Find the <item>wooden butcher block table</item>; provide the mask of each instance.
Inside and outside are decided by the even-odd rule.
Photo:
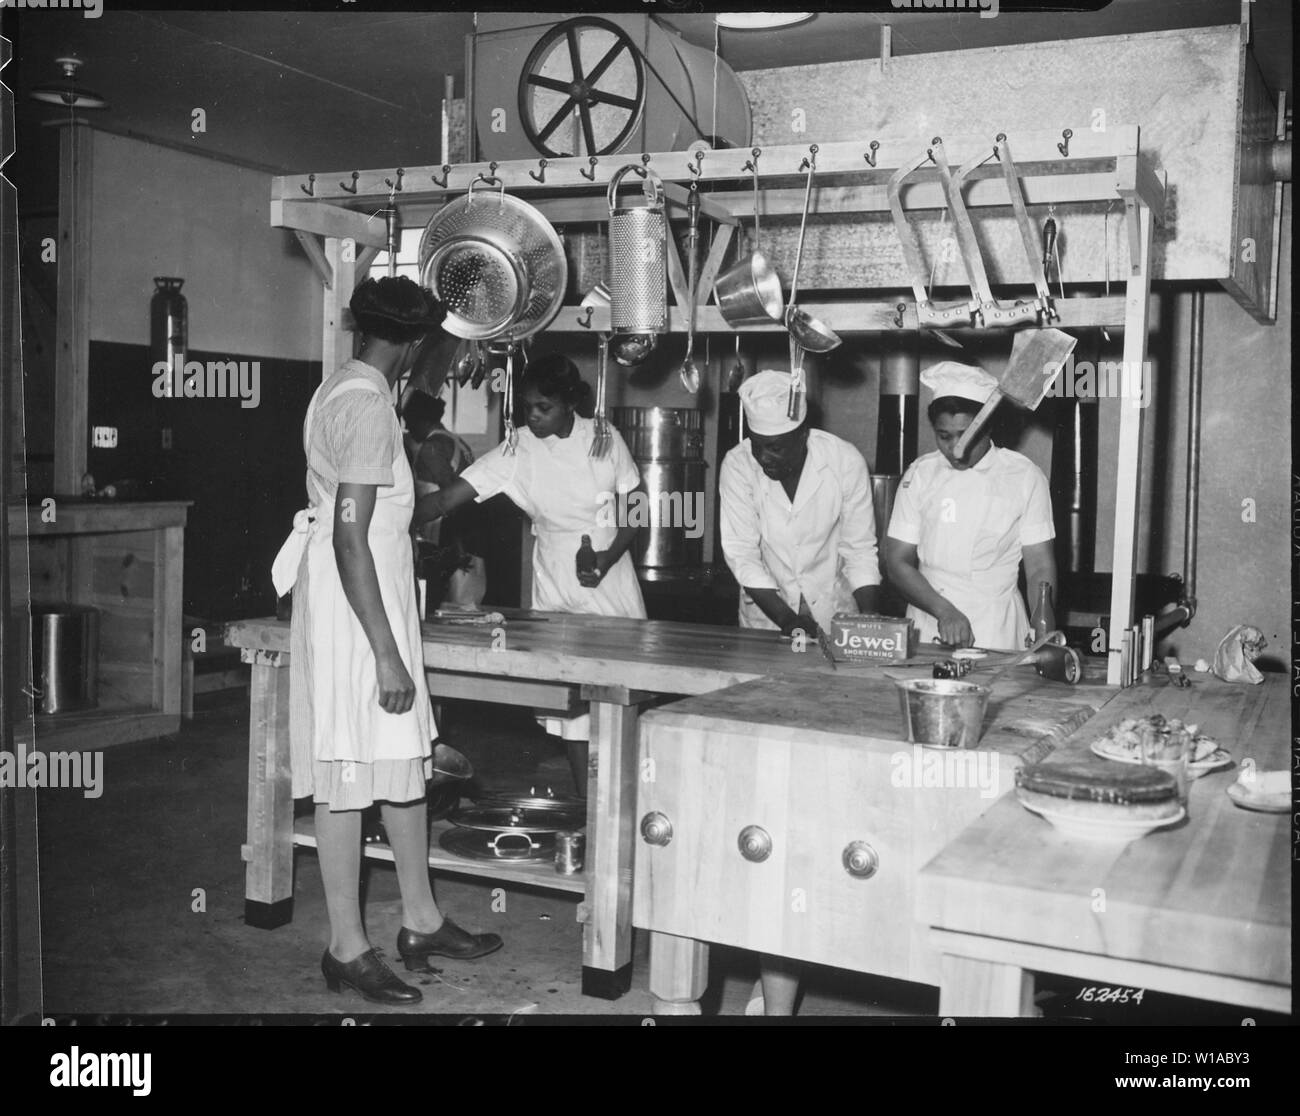
[[[589,706],[592,717],[585,872],[575,876],[559,876],[549,862],[471,861],[432,848],[429,863],[437,869],[584,894],[579,916],[584,921],[583,990],[589,994],[614,999],[629,988],[631,969],[631,905],[637,708],[663,696],[707,693],[768,676],[830,675],[831,669],[813,643],[809,652],[796,653],[774,633],[691,624],[510,611],[501,628],[424,624],[424,661],[432,696],[509,703],[564,712]],[[247,864],[245,918],[251,924],[272,929],[292,918],[293,845],[314,845],[309,819],[294,826],[289,747],[289,623],[268,618],[229,624],[226,637],[252,666],[247,840],[241,852]],[[367,856],[392,859],[387,849],[367,847]]]
[[[969,751],[921,748],[906,744],[896,687],[886,674],[927,677],[928,669],[842,667],[838,672],[771,677],[649,711],[641,719],[633,923],[651,930],[651,987],[661,1013],[694,1013],[705,987],[709,942],[937,986],[941,961],[913,913],[918,869],[1012,788],[1017,767],[1043,758],[1117,693],[1103,686],[1043,682],[1030,668],[1018,668],[995,681],[980,744]]]
[[[1291,1011],[1291,815],[1249,812],[1234,805],[1225,792],[1248,760],[1260,771],[1290,768],[1290,695],[1286,677],[1271,674],[1258,686],[1234,685],[1198,674],[1191,688],[1179,689],[1151,682],[1126,690],[1065,747],[1063,757],[1087,757],[1089,743],[1121,718],[1157,712],[1196,724],[1233,754],[1234,767],[1202,776],[1190,785],[1187,821],[1119,847],[1070,840],[1008,796],[946,847],[920,874],[920,914],[931,927],[932,946],[943,954],[940,1011],[946,1015],[1031,1015],[1035,972],[1064,974],[1118,990],[1146,989],[1283,1013]],[[1128,1022],[1143,1023],[1139,1005]]]

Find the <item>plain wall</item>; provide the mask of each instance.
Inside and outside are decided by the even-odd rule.
[[[265,173],[103,132],[95,132],[93,155],[93,230],[91,254],[91,340],[148,345],[154,276],[182,276],[188,305],[190,348],[207,352],[320,361],[321,352],[322,287],[291,231],[270,227],[271,177]]]

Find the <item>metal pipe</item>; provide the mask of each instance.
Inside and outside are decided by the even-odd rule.
[[[1158,639],[1164,632],[1188,622],[1194,614],[1194,609],[1186,604],[1180,604],[1168,612],[1159,615],[1154,618],[1154,639]]]
[[[1267,147],[1267,164],[1270,180],[1277,182],[1292,182],[1292,143],[1291,138],[1274,140]]]
[[[1194,611],[1196,595],[1197,533],[1199,505],[1199,479],[1201,459],[1201,394],[1204,346],[1204,291],[1197,290],[1192,293],[1188,419],[1188,438],[1184,535],[1184,593]]]

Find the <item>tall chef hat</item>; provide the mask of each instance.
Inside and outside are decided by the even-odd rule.
[[[781,435],[795,429],[803,422],[807,412],[806,395],[799,392],[797,418],[788,418],[788,406],[792,377],[790,373],[773,370],[763,370],[743,382],[739,390],[746,425],[751,432],[765,436]]]
[[[951,361],[941,361],[926,369],[920,376],[921,381],[932,393],[933,398],[953,396],[984,404],[998,384],[997,380],[979,367]]]

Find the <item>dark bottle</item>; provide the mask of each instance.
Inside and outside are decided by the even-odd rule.
[[[1048,618],[1052,608],[1051,591],[1050,583],[1043,581],[1039,583],[1037,602],[1031,615],[1031,634],[1027,639],[1027,645],[1030,646],[1046,637],[1050,630]]]
[[[578,573],[594,573],[597,569],[596,555],[591,542],[590,536],[584,534],[581,539],[581,544],[576,557],[576,564]]]

